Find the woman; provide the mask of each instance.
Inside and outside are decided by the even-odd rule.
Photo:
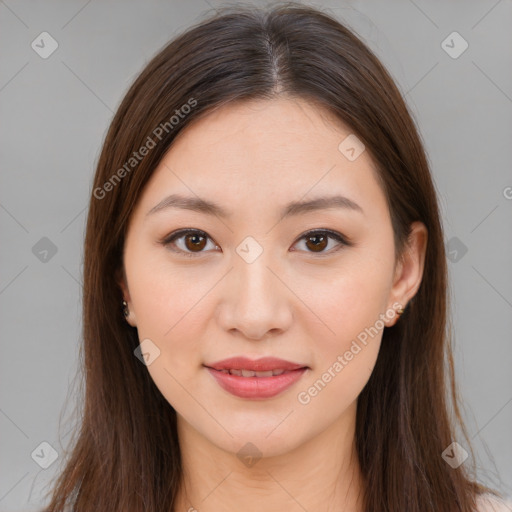
[[[438,204],[424,150],[406,105],[392,79],[371,51],[342,24],[318,10],[290,4],[265,11],[237,8],[226,10],[172,40],[144,69],[122,101],[107,134],[94,179],[85,240],[84,307],[85,406],[80,430],[46,511],[77,510],[200,512],[231,510],[464,512],[507,509],[472,477],[466,450],[471,451],[458,408],[450,344],[445,331],[447,316],[447,270]]]

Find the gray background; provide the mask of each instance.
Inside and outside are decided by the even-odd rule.
[[[1,67],[0,73],[1,149],[0,228],[1,232],[0,301],[2,347],[0,401],[0,511],[33,511],[42,505],[41,494],[62,461],[71,423],[66,423],[76,404],[72,382],[77,369],[80,338],[82,247],[87,204],[93,173],[106,129],[119,102],[139,70],[172,37],[221,5],[213,0],[173,1],[0,1]],[[340,1],[310,3],[333,13],[353,28],[382,59],[406,96],[424,139],[439,195],[449,256],[457,371],[470,434],[475,446],[481,480],[511,496],[512,492],[512,264],[512,114],[512,1]],[[44,440],[60,454],[56,462],[44,470],[30,456]],[[59,43],[56,51],[44,60],[30,45],[45,30]],[[456,54],[463,48],[461,39],[443,41],[455,30],[468,42],[468,49],[455,59],[445,51],[447,43]]]

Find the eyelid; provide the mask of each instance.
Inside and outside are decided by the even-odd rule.
[[[327,235],[327,238],[333,239],[337,241],[339,245],[336,247],[327,251],[323,251],[316,253],[313,251],[298,251],[294,250],[294,252],[304,252],[307,254],[315,255],[317,257],[326,257],[330,256],[335,253],[336,253],[344,247],[350,247],[354,245],[352,241],[347,237],[340,233],[326,228],[316,228],[307,231],[299,236],[296,240],[293,245],[295,245],[300,241],[308,237],[309,236],[313,236],[318,234]]]
[[[173,232],[162,239],[160,243],[166,247],[170,246],[174,241],[184,236],[189,234],[193,234],[201,236],[206,238],[212,241],[217,246],[219,245],[204,231],[194,228],[183,228]],[[169,247],[169,250],[178,253],[187,257],[194,257],[199,256],[207,251],[202,251],[195,253],[191,252],[187,252],[180,249],[174,249]]]
[[[292,245],[295,245],[304,238],[318,234],[325,234],[329,238],[335,239],[339,243],[341,247],[336,248],[329,251],[316,253],[312,251],[304,251],[320,257],[330,255],[336,252],[344,246],[350,247],[354,245],[350,238],[336,231],[325,228],[315,228],[305,232],[298,237]],[[166,247],[171,245],[176,240],[188,234],[194,234],[205,237],[213,242],[218,248],[218,245],[209,234],[196,228],[183,228],[173,232],[162,239],[160,243]],[[208,251],[200,251],[196,253],[183,251],[179,249],[171,249],[171,251],[190,257],[195,257],[207,252]],[[304,252],[302,251],[293,251],[296,252]]]

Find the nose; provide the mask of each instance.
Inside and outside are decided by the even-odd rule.
[[[222,298],[220,306],[219,319],[222,328],[226,331],[253,340],[259,340],[280,334],[287,330],[293,321],[292,302],[293,294],[286,285],[286,280],[282,273],[272,268],[272,264],[267,259],[264,252],[255,262],[248,263],[239,257],[234,263],[234,267],[227,276],[222,291]]]

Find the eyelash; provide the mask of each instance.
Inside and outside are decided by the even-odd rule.
[[[313,235],[327,235],[327,237],[335,240],[340,243],[339,247],[326,252],[322,252],[316,253],[312,251],[305,251],[323,257],[339,251],[345,246],[349,247],[353,245],[351,241],[339,233],[326,229],[315,229],[305,233],[298,238],[294,245],[301,240]],[[194,258],[207,251],[200,251],[195,253],[171,248],[170,245],[176,240],[190,234],[194,234],[211,239],[208,234],[203,231],[195,229],[182,229],[172,233],[160,242],[160,243],[174,252],[179,253],[187,257]]]

